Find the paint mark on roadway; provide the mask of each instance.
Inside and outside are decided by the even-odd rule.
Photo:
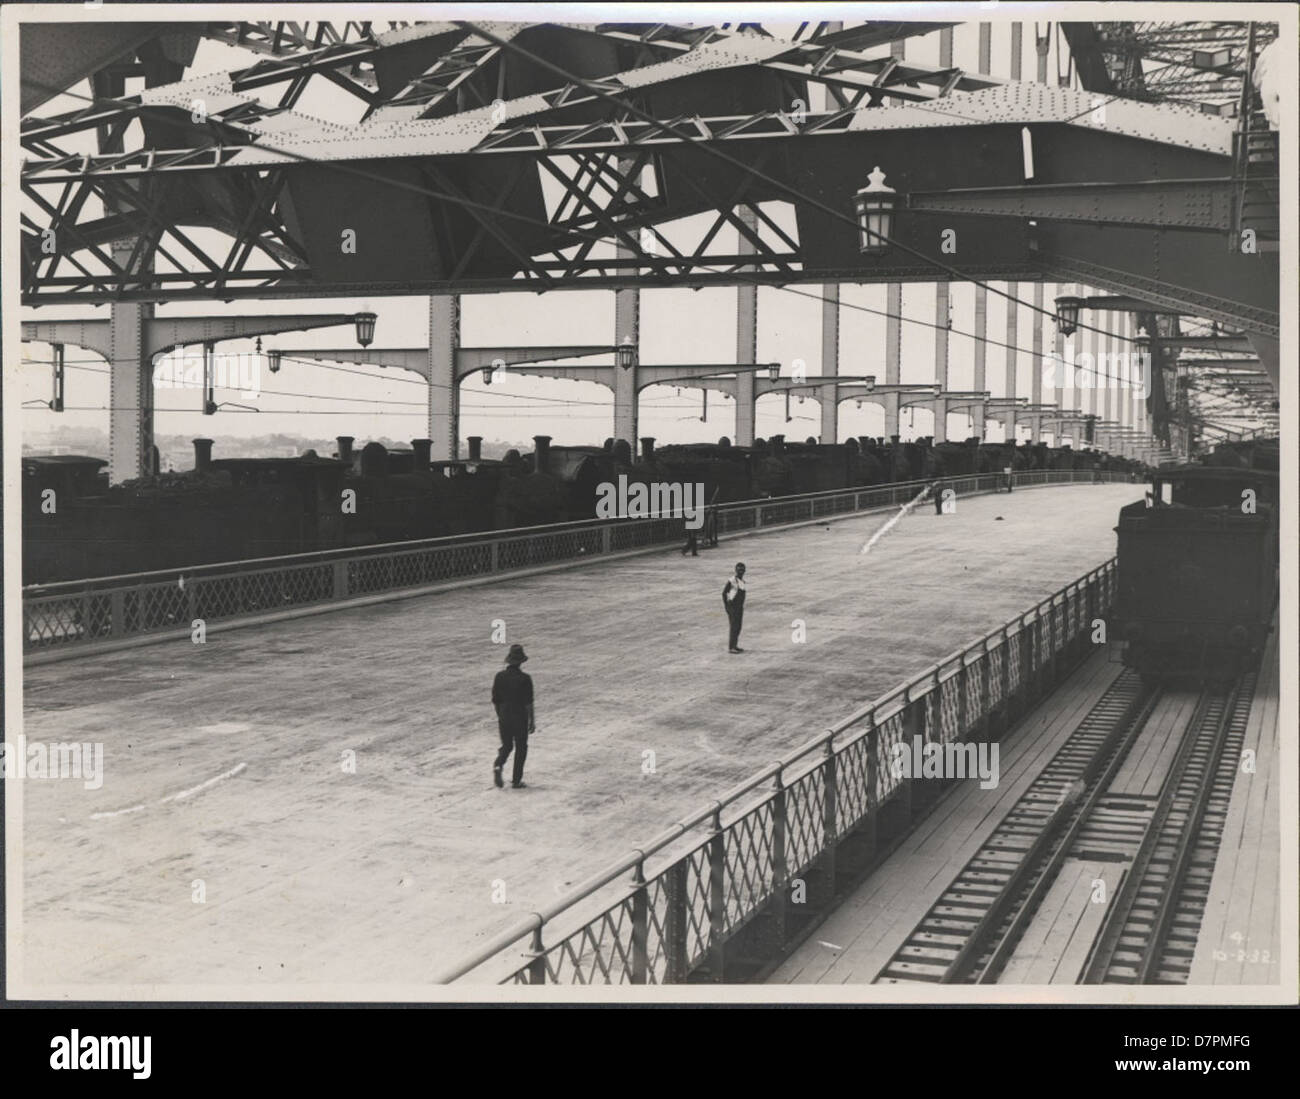
[[[209,788],[226,779],[237,775],[247,768],[247,762],[241,762],[231,769],[192,787],[163,797],[156,803],[160,805],[170,802],[186,799]],[[131,814],[142,811],[147,807],[144,803],[118,810],[92,813],[89,819],[102,819]]]

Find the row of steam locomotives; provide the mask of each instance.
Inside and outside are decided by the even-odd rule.
[[[74,456],[24,457],[24,584],[45,583],[523,527],[593,518],[601,483],[668,482],[703,484],[705,500],[718,503],[1001,470],[1076,469],[1141,470],[1140,464],[1095,452],[1026,444],[939,443],[863,437],[840,444],[794,443],[778,435],[745,448],[728,442],[657,447],[646,438],[636,459],[625,440],[607,440],[603,446],[559,446],[538,435],[532,454],[511,450],[500,459],[483,459],[479,437],[468,438],[468,458],[433,462],[429,440],[414,440],[411,447],[389,449],[374,441],[356,449],[352,437],[339,436],[335,455],[325,458],[310,450],[297,458],[214,458],[211,440],[195,439],[195,470],[144,477],[109,487],[102,459]]]
[[[1137,670],[1147,682],[1229,683],[1257,665],[1270,633],[1278,594],[1279,529],[1278,520],[1278,446],[1276,440],[1224,444],[1195,464],[1163,467],[1152,475],[1145,498],[1121,508],[1118,525],[1118,572],[1112,634],[1123,644],[1125,664]]]

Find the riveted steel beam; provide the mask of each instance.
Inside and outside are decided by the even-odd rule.
[[[1277,302],[1276,265],[1270,273],[1262,268],[1269,257],[1255,257],[1261,268],[1253,286],[1255,302],[1231,299],[1204,288],[1241,290],[1244,284],[1224,277],[1224,271],[1211,268],[1198,273],[1183,266],[1177,271],[1160,272],[1158,254],[1135,260],[1132,268],[1127,270],[1058,252],[1039,251],[1040,277],[1059,282],[1080,282],[1103,289],[1135,294],[1150,302],[1162,313],[1191,315],[1242,327],[1275,337],[1280,333],[1280,317],[1277,310],[1255,303],[1271,300]],[[1172,279],[1194,277],[1200,281],[1200,286],[1179,285]],[[1105,253],[1105,247],[1089,251]],[[1114,254],[1108,257],[1114,263]]]
[[[1235,189],[1231,178],[1215,179],[1149,180],[1133,183],[1095,183],[956,189],[939,192],[919,192],[908,195],[907,208],[935,213],[957,213],[1159,228],[1168,227],[1224,233],[1231,228]]]

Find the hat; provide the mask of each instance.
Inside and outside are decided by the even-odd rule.
[[[518,644],[512,644],[506,658],[506,664],[520,664],[526,661],[528,658],[522,646]]]

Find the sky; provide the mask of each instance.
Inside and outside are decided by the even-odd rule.
[[[168,434],[260,436],[276,431],[316,437],[351,434],[361,442],[371,437],[416,438],[428,435],[426,383],[418,374],[374,368],[284,361],[278,375],[261,369],[256,398],[220,389],[216,398],[258,411],[225,408],[214,417],[202,416],[200,389],[156,389],[155,431]],[[521,441],[546,433],[562,444],[597,444],[612,433],[612,393],[596,383],[522,378],[488,388],[475,376],[462,384],[460,435]],[[612,290],[464,295],[462,301],[461,346],[613,343],[614,297]],[[735,361],[737,289],[641,291],[641,363]],[[378,315],[375,347],[427,347],[427,298],[369,298],[159,305],[157,316],[374,311]],[[758,293],[758,361],[780,361],[785,375],[802,359],[811,375],[822,371],[820,284],[793,284],[787,288],[761,287]],[[707,441],[735,434],[734,401],[710,392],[706,420],[701,392],[658,385],[642,392],[638,433],[668,443]],[[886,286],[846,285],[841,289],[839,373],[884,375]],[[108,427],[108,366],[91,352],[68,346],[64,414],[38,407],[25,410],[24,431],[47,431],[61,423]],[[934,284],[908,284],[903,290],[902,381],[934,380]],[[784,396],[769,395],[758,402],[756,434],[801,438],[820,435],[820,413],[815,399],[791,400],[787,423]],[[973,380],[972,339],[974,287],[954,283],[948,387],[968,390]],[[51,349],[45,344],[25,344],[20,393],[24,404],[49,399]],[[291,354],[329,347],[357,347],[349,327],[267,337],[262,344]],[[336,120],[360,113],[349,96],[318,78],[295,109]],[[205,40],[186,76],[241,68],[259,58],[248,51]],[[884,434],[883,409],[849,401],[839,407],[839,437]],[[977,26],[973,23],[954,28],[954,63],[970,71],[977,69]],[[992,74],[1009,77],[1010,23],[994,23]],[[23,320],[105,315],[105,308],[23,307]],[[938,65],[938,33],[907,41],[907,59]],[[1006,302],[992,293],[988,300],[988,335],[992,341],[1006,338]],[[1007,350],[992,343],[988,349],[988,387],[1001,395]],[[933,434],[932,414],[920,408],[903,416],[904,437]],[[699,234],[702,219],[686,219],[667,234],[676,243]],[[1032,24],[1023,35],[1023,74],[1036,74]],[[1017,356],[1018,392],[1027,395],[1032,364],[1027,350]],[[776,202],[765,208],[793,236],[793,208]],[[1032,313],[1021,306],[1017,344],[1030,348]],[[42,115],[84,106],[84,102],[64,95],[43,106]],[[949,437],[966,436],[969,419],[954,414],[949,421]],[[226,340],[222,352],[253,355],[254,343]],[[1056,79],[1056,33],[1053,29],[1047,78]],[[215,231],[195,230],[200,243],[217,242]],[[1021,283],[1019,295],[1029,300],[1033,287]],[[989,440],[1000,440],[1000,428],[990,426]],[[1057,288],[1047,285],[1048,307]]]

